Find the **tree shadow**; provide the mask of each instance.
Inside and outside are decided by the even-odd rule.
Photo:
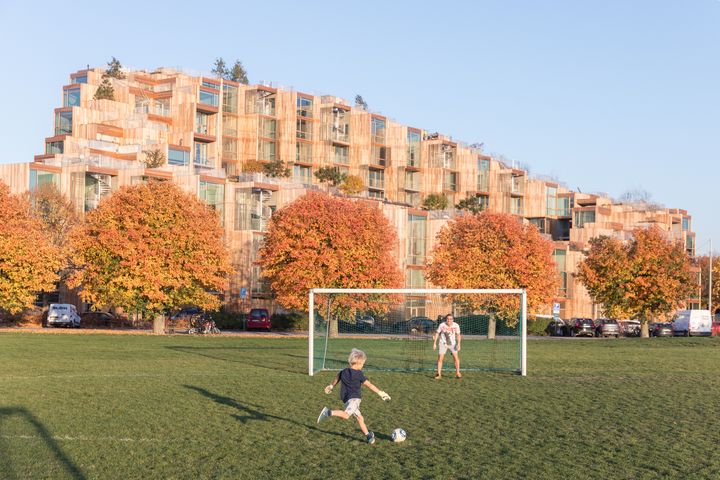
[[[71,478],[75,479],[84,480],[86,477],[75,463],[68,457],[44,425],[31,413],[26,409],[22,407],[0,407],[0,422],[4,417],[19,416],[33,426],[39,436],[51,450]],[[11,469],[10,458],[10,452],[4,452],[0,448],[0,458],[7,460],[6,471],[0,472],[7,478],[17,478],[13,473]]]
[[[188,385],[183,385],[184,387],[194,391],[210,399],[219,404],[229,406],[235,408],[244,414],[234,414],[230,415],[237,420],[244,424],[250,421],[268,421],[272,419],[285,422],[311,430],[313,430],[327,435],[331,435],[355,441],[362,441],[357,437],[342,433],[323,430],[311,424],[303,423],[293,419],[279,416],[263,412],[259,410],[260,406],[254,404],[248,403],[244,405],[232,398],[218,395],[199,387]]]
[[[196,355],[210,359],[246,365],[273,370],[286,371],[284,372],[307,375],[307,371],[305,365],[295,368],[283,363],[274,362],[263,355],[262,349],[255,347],[251,348],[243,347],[239,348],[235,347],[226,347],[166,346],[165,348],[178,352]],[[235,359],[227,358],[212,352],[221,350],[235,351],[252,350],[257,353],[249,358]],[[300,355],[278,354],[284,356],[302,358],[308,358]],[[282,347],[279,349],[293,349],[289,347]]]

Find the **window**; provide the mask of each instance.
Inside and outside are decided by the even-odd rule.
[[[275,160],[276,156],[276,142],[270,141],[260,140],[258,144],[258,156],[259,160],[271,161]]]
[[[476,199],[478,205],[483,211],[488,209],[489,207],[489,196],[487,195],[478,195],[477,194]]]
[[[168,165],[178,165],[183,166],[188,165],[189,161],[189,151],[184,150],[169,148],[168,151]]]
[[[490,161],[486,159],[477,159],[477,165],[478,173],[476,190],[480,192],[485,192],[489,191],[489,173]]]
[[[47,172],[38,170],[31,169],[29,173],[29,190],[33,191],[34,190],[43,185],[50,184],[55,184],[59,189],[60,183],[60,178],[59,174],[51,172]]]
[[[541,234],[545,234],[549,233],[548,228],[548,223],[547,219],[543,217],[537,218],[528,218],[529,223],[535,226]]]
[[[272,191],[258,188],[244,188],[235,190],[235,219],[234,224],[235,230],[253,230],[264,231],[269,220],[277,207],[277,202],[276,193]]]
[[[200,134],[207,135],[209,134],[209,115],[205,113],[197,111],[196,114],[195,128],[195,132]]]
[[[72,111],[63,111],[61,112],[57,112],[55,116],[55,135],[61,135],[72,134]]]
[[[198,142],[195,142],[195,150],[194,165],[209,166],[209,161],[207,155],[207,144]]]
[[[216,107],[218,106],[218,93],[213,92],[209,92],[201,89],[199,93],[199,101],[200,103]]]
[[[368,172],[368,187],[372,189],[384,189],[384,170],[376,170],[370,169]]]
[[[80,88],[74,88],[70,89],[64,90],[63,95],[63,107],[80,106],[80,96],[81,92]]]
[[[690,231],[690,218],[686,217],[683,217],[682,220],[682,230],[685,231]]]
[[[419,191],[421,188],[420,180],[421,176],[420,172],[406,171],[405,174],[405,189],[408,190]]]
[[[511,193],[520,194],[524,194],[524,189],[525,179],[524,175],[517,175],[513,174],[511,178],[512,183],[511,184]]]
[[[150,109],[150,101],[149,99],[139,95],[135,95],[135,113],[145,114],[149,113]]]
[[[46,154],[50,155],[57,154],[62,154],[64,150],[64,142],[62,141],[54,141],[52,142],[46,142]]]
[[[557,207],[557,216],[564,217],[570,217],[572,208],[571,197],[567,196],[559,197],[558,196],[556,205]]]
[[[407,262],[410,265],[423,265],[425,261],[426,241],[426,226],[427,220],[424,216],[409,214],[408,217],[408,235],[407,239],[408,243]]]
[[[579,211],[575,213],[575,222],[574,227],[579,228],[583,228],[586,223],[595,223],[595,210],[590,211]]]
[[[199,198],[216,211],[219,215],[221,224],[224,223],[224,185],[212,183],[210,182],[200,181],[199,188]]]
[[[86,212],[96,208],[102,200],[110,195],[117,186],[117,177],[106,174],[92,173],[80,173],[78,177],[78,181],[84,180],[84,211]]]
[[[237,158],[237,140],[233,139],[225,138],[222,140],[223,152],[223,159],[236,160]]]
[[[313,102],[311,98],[309,98],[298,96],[297,99],[297,116],[299,117],[312,118],[312,110]]]
[[[383,144],[385,143],[385,133],[386,125],[385,120],[373,117],[371,120],[371,127],[372,143]]]
[[[341,146],[335,145],[334,148],[333,156],[330,160],[334,163],[345,164],[349,164],[349,147],[345,146]]]
[[[384,192],[381,190],[369,190],[368,193],[368,197],[371,198],[382,200],[384,200]]]
[[[521,197],[512,197],[511,200],[511,214],[519,215],[523,215],[523,198]]]
[[[557,188],[550,186],[546,186],[546,215],[553,216],[557,215],[558,208],[557,203]]]
[[[312,122],[302,118],[298,118],[296,122],[296,137],[301,139],[310,140],[312,139]]]
[[[71,78],[71,84],[87,84],[87,76],[86,74],[84,75],[80,75],[72,77]]]
[[[238,137],[238,119],[235,117],[223,116],[223,136]]]
[[[223,111],[230,113],[238,113],[238,89],[235,85],[223,84]]]
[[[687,237],[686,235],[686,249],[687,253],[691,256],[695,256],[695,237],[693,236],[688,235]]]
[[[275,139],[276,137],[276,126],[277,124],[275,119],[271,119],[263,117],[259,117],[259,135],[264,138]]]
[[[349,143],[349,125],[348,121],[349,113],[343,109],[333,107],[328,123],[329,140],[346,143]]]
[[[156,115],[167,117],[171,116],[170,98],[165,99],[159,99],[155,100],[154,111]]]
[[[304,184],[312,184],[312,168],[307,166],[298,165],[294,165],[293,170],[293,178],[297,181]]]
[[[298,142],[296,144],[296,161],[304,163],[312,163],[312,145],[308,143]]]
[[[445,172],[444,175],[443,189],[449,191],[456,192],[458,188],[458,172]]]
[[[416,167],[420,166],[421,138],[420,132],[408,131],[407,136],[408,147],[407,150],[407,166]]]
[[[389,149],[384,146],[372,145],[372,161],[371,163],[375,165],[386,166],[390,163],[388,161],[389,153]]]
[[[213,82],[211,82],[207,80],[203,80],[202,82],[202,86],[214,89],[218,89],[219,91],[219,85]]]
[[[421,269],[409,268],[406,271],[406,288],[425,288],[425,279],[423,273],[425,272]]]

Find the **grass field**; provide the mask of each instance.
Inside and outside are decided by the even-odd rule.
[[[331,419],[318,426],[315,419],[323,405],[339,407],[337,396],[321,393],[333,374],[326,371],[313,378],[306,376],[306,339],[207,338],[182,336],[66,335],[0,333],[0,479],[48,478],[243,478],[264,479],[307,478],[425,478],[429,479],[484,478],[623,478],[720,478],[720,406],[720,339],[530,340],[528,378],[510,374],[470,372],[463,379],[435,382],[428,373],[371,373],[370,379],[394,398],[386,404],[368,390],[361,405],[369,427],[379,436],[376,445],[366,445],[354,422]],[[408,430],[407,442],[393,445],[388,435],[396,426]]]

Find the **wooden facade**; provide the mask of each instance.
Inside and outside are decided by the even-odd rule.
[[[556,182],[530,177],[526,171],[510,166],[447,136],[396,123],[384,116],[355,107],[335,96],[319,96],[261,85],[247,85],[160,68],[153,72],[129,71],[124,79],[111,79],[116,100],[93,100],[94,93],[101,81],[102,69],[90,69],[71,73],[70,84],[62,87],[62,104],[54,110],[54,129],[45,140],[45,148],[31,163],[0,165],[0,176],[17,194],[45,181],[55,181],[82,212],[92,208],[119,186],[144,182],[150,177],[171,180],[214,206],[222,218],[236,271],[225,299],[231,308],[244,309],[257,305],[272,306],[270,293],[262,280],[256,260],[265,227],[273,212],[311,189],[330,189],[318,182],[314,175],[320,167],[333,167],[362,179],[366,188],[358,197],[373,201],[397,229],[398,241],[394,248],[399,267],[406,272],[407,286],[424,287],[423,264],[441,227],[457,213],[453,208],[441,212],[420,210],[424,198],[431,193],[445,193],[451,205],[470,197],[486,208],[516,215],[520,221],[533,223],[554,243],[561,280],[557,298],[563,318],[600,314],[574,276],[576,266],[592,237],[605,234],[627,239],[633,227],[658,225],[672,238],[683,242],[694,255],[694,236],[687,211],[615,203],[605,196],[574,193]],[[247,171],[249,166],[282,160],[291,170],[291,178],[272,178]],[[160,150],[166,157],[165,165],[149,170],[142,161],[152,150]],[[249,298],[239,296],[243,287]]]

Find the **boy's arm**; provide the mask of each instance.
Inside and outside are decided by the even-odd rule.
[[[326,386],[324,391],[325,391],[326,394],[330,394],[332,391],[334,387],[339,381],[340,377],[340,373],[338,373],[338,374],[333,380],[330,385]]]
[[[375,393],[377,393],[382,399],[386,401],[391,399],[389,395],[385,392],[381,390],[380,390],[375,386],[368,380],[366,380],[362,383],[368,388]]]

